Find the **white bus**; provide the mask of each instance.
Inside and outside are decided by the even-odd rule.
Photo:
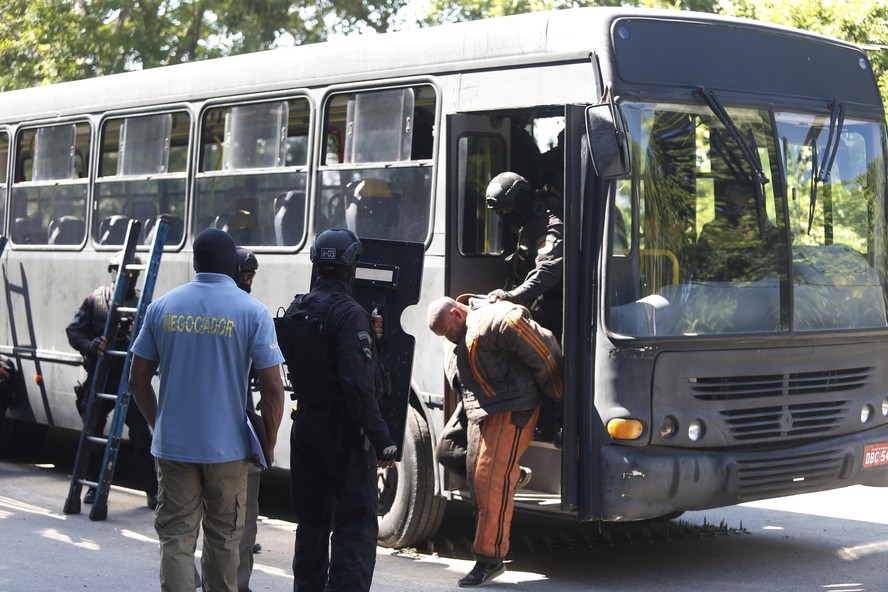
[[[105,263],[120,248],[128,219],[142,220],[146,243],[156,219],[171,223],[155,295],[191,279],[191,238],[207,226],[225,228],[261,262],[253,292],[273,312],[309,287],[308,244],[326,227],[349,226],[362,237],[423,243],[425,251],[420,300],[398,320],[416,342],[403,461],[380,478],[381,545],[411,546],[435,532],[447,502],[465,493],[433,460],[434,444],[455,402],[442,377],[444,343],[425,327],[425,306],[436,297],[499,289],[510,272],[510,237],[484,203],[484,188],[497,173],[513,169],[533,178],[536,158],[557,159],[565,220],[563,445],[536,441],[521,462],[534,470],[529,489],[519,494],[517,508],[588,520],[639,520],[765,498],[859,484],[888,486],[888,362],[885,113],[866,53],[847,43],[782,27],[688,12],[591,8],[532,14],[345,40],[0,93],[0,232],[10,238],[1,260],[0,353],[14,358],[22,388],[5,415],[2,439],[26,422],[80,429],[72,387],[83,374],[80,356],[68,346],[64,330],[85,295],[106,280]],[[282,470],[288,467],[287,419],[275,455]],[[354,199],[353,183],[365,181],[361,200]]]

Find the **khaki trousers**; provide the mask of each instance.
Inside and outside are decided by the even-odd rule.
[[[217,464],[198,464],[156,459],[159,486],[158,503],[155,515],[155,528],[159,538],[161,551],[160,570],[161,590],[165,592],[187,592],[195,589],[194,556],[199,532],[202,525],[204,531],[201,564],[201,576],[203,592],[237,592],[237,571],[239,563],[239,543],[244,526],[248,461],[244,460]]]

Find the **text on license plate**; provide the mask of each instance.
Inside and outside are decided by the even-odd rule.
[[[888,442],[865,445],[864,453],[863,468],[868,468],[883,465],[888,465]]]

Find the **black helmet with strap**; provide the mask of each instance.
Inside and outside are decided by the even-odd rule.
[[[317,236],[310,249],[310,258],[320,273],[353,276],[356,265],[363,253],[363,247],[357,236],[351,230],[339,228],[332,228],[324,231]]]
[[[236,251],[236,263],[238,272],[255,272],[258,268],[258,260],[253,252],[240,246]]]
[[[501,216],[510,224],[516,226],[523,226],[528,216],[532,199],[532,188],[525,178],[513,172],[504,172],[493,178],[486,189],[486,202],[487,206]]]
[[[252,280],[258,267],[258,260],[253,252],[243,247],[236,248],[236,276],[234,279],[239,287],[249,293],[251,292],[251,286]]]

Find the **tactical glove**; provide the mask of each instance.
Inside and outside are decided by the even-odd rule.
[[[88,353],[89,357],[94,358],[100,355],[103,339],[102,337],[95,337],[90,343],[88,347]]]
[[[383,449],[382,453],[379,459],[381,461],[395,461],[397,458],[397,454],[398,450],[396,445],[392,444]]]
[[[488,293],[487,298],[490,302],[494,302],[502,300],[511,301],[513,296],[510,292],[500,289],[498,289]]]

